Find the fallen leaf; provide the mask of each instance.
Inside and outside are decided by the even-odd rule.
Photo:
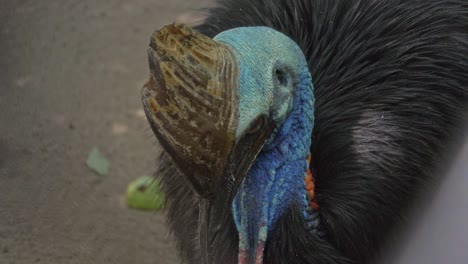
[[[127,188],[126,197],[126,201],[128,206],[132,208],[143,210],[159,210],[164,209],[165,205],[165,195],[161,189],[159,181],[153,177],[147,176],[143,176],[130,183]]]
[[[15,79],[15,85],[19,87],[23,87],[30,83],[32,79],[32,76],[21,76],[23,77],[19,77],[16,81]]]
[[[129,73],[130,70],[128,66],[123,63],[123,62],[114,61],[110,63],[109,68],[112,71],[116,73],[123,74]]]
[[[112,125],[112,133],[115,135],[122,135],[128,132],[128,126],[124,124],[115,122]]]
[[[89,154],[86,163],[89,168],[97,173],[102,176],[103,176],[107,175],[109,168],[109,162],[104,156],[98,149],[97,147],[94,147]]]
[[[194,13],[195,12],[185,12],[187,13],[183,13],[177,16],[175,20],[177,23],[181,23],[186,24],[191,26],[195,26],[201,24],[204,20],[206,17],[206,15]]]
[[[140,109],[134,111],[134,115],[139,118],[146,120],[146,116],[144,110]]]

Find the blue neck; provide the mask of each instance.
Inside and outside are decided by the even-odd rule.
[[[259,243],[264,246],[269,230],[271,230],[278,219],[292,204],[299,204],[304,210],[308,207],[304,179],[304,175],[309,166],[306,159],[310,152],[311,138],[314,120],[314,101],[312,79],[306,66],[299,75],[299,79],[294,92],[293,109],[282,125],[277,130],[273,140],[264,147],[251,169],[243,181],[233,202],[233,214],[239,234],[240,242],[239,247],[240,251],[255,248],[259,245],[249,245],[253,243]]]

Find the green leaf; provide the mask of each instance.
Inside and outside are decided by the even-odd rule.
[[[94,147],[89,154],[86,163],[88,167],[100,175],[103,176],[108,174],[109,167],[110,163],[98,149],[97,147]]]

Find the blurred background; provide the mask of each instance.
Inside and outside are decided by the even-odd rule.
[[[156,166],[155,160],[158,149],[143,113],[140,98],[140,90],[148,75],[146,51],[151,33],[166,24],[176,21],[193,24],[203,18],[199,8],[213,6],[213,0],[164,0],[60,1],[0,0],[0,264],[28,264],[33,263],[56,264],[71,263],[100,264],[104,263],[167,264],[180,263],[165,223],[164,211],[148,212],[129,209],[124,198],[128,184],[141,176],[152,175]],[[390,263],[465,263],[468,258],[468,229],[464,228],[468,213],[467,191],[468,185],[468,143],[463,143],[462,154],[442,189],[422,204],[431,210],[421,216],[404,238],[399,251],[388,258]],[[93,149],[98,149],[109,165],[108,172],[99,174],[93,171],[86,162]]]
[[[154,172],[157,149],[154,137],[149,129],[141,107],[140,90],[148,75],[146,51],[151,33],[165,24],[175,21],[190,22],[199,18],[203,14],[195,10],[211,5],[211,0],[186,1],[182,0],[45,1],[19,0],[0,0],[0,264],[125,263],[151,263],[166,264],[179,263],[174,246],[164,222],[164,212],[145,212],[128,209],[123,199],[128,183],[137,178]],[[97,148],[109,162],[109,172],[105,175],[96,174],[85,163],[92,148]]]

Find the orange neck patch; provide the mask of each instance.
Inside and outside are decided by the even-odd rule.
[[[311,171],[309,167],[306,172],[305,179],[304,177],[306,189],[309,194],[309,205],[313,210],[317,211],[319,208],[319,207],[316,200],[315,193],[315,180]],[[308,155],[307,160],[307,161],[309,165],[311,160],[311,156],[309,153],[309,157]]]

